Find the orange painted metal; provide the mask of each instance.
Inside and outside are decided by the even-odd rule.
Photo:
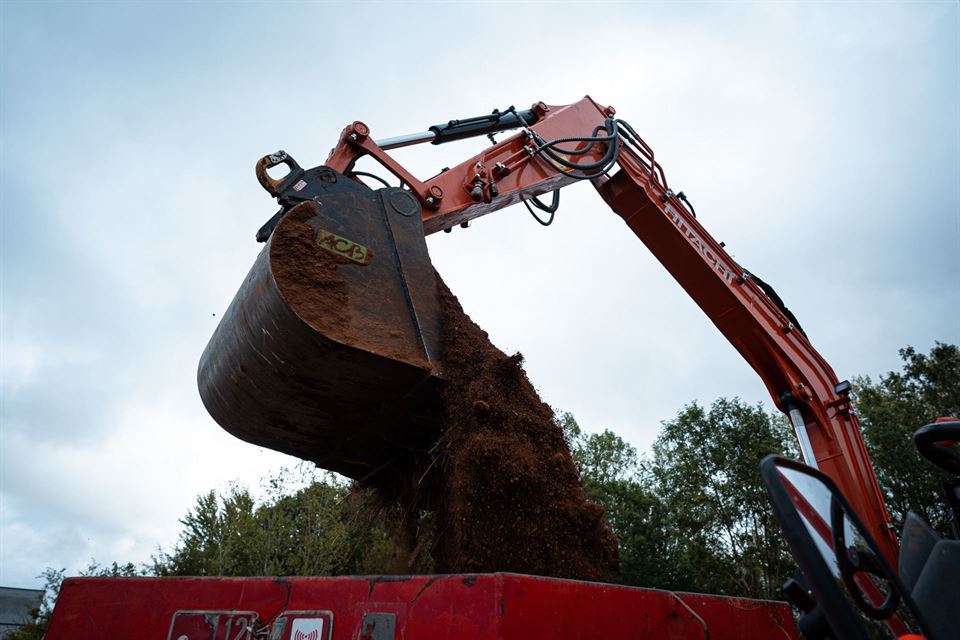
[[[836,391],[840,381],[831,367],[790,320],[667,189],[644,172],[640,160],[627,154],[621,156],[622,171],[612,178],[597,182],[598,189],[605,201],[617,212],[760,376],[777,406],[785,413],[789,411],[783,396],[790,394],[802,416],[818,468],[834,480],[857,511],[893,566],[897,562],[899,545],[861,435],[858,418],[851,409],[849,394]]]
[[[423,221],[425,233],[429,235],[514,204],[533,195],[541,195],[575,182],[574,178],[556,171],[541,161],[532,159],[530,152],[524,149],[532,144],[522,131],[503,140],[471,158],[428,180],[422,182],[408,172],[374,142],[366,125],[354,122],[343,130],[338,144],[327,158],[326,165],[342,173],[347,173],[361,156],[370,156],[409,187],[424,208]],[[588,97],[578,102],[564,106],[550,106],[540,103],[533,106],[541,115],[539,121],[529,128],[547,139],[586,134],[602,123],[611,109],[601,106]],[[475,201],[472,191],[478,177],[483,184],[481,201]],[[582,155],[582,163],[598,160],[603,154],[599,150]]]
[[[604,176],[592,181],[603,198],[682,286],[763,380],[774,402],[786,414],[792,406],[801,414],[817,466],[834,480],[857,511],[893,566],[897,564],[899,545],[861,435],[858,419],[836,374],[811,343],[673,194],[651,148],[638,138],[622,145],[618,163],[621,170],[611,177]],[[365,124],[355,123],[345,129],[326,163],[340,172],[347,172],[358,158],[368,154],[408,185],[423,205],[423,232],[430,234],[564,186],[575,180],[532,155],[533,140],[522,130],[433,178],[420,182],[374,143]],[[541,119],[529,128],[547,140],[588,135],[616,112],[587,97],[567,106],[534,105]],[[579,157],[581,162],[597,161],[606,150],[599,144],[596,150]],[[484,185],[481,202],[476,201],[470,191],[478,179]]]

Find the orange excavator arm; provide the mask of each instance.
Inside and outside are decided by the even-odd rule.
[[[345,128],[325,165],[349,176],[358,157],[369,155],[394,175],[421,204],[424,234],[440,231],[522,201],[535,201],[547,213],[556,208],[535,198],[582,179],[590,179],[602,197],[674,277],[763,380],[776,406],[790,418],[805,462],[827,473],[843,491],[895,567],[899,546],[850,401],[850,384],[839,379],[771,288],[734,261],[700,223],[682,193],[672,192],[651,148],[613,110],[587,97],[567,106],[548,106],[540,102],[524,113],[514,109],[464,121],[452,121],[423,133],[374,142],[366,125],[358,121]],[[420,181],[386,154],[389,149],[426,142],[437,144],[453,139],[497,132],[511,127],[521,130],[427,181]]]

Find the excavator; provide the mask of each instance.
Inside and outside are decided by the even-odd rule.
[[[771,504],[800,570],[783,590],[799,614],[797,626],[787,605],[504,574],[446,576],[284,579],[282,596],[254,595],[277,586],[265,579],[205,579],[187,586],[150,578],[119,585],[107,579],[68,579],[48,637],[67,637],[59,625],[99,596],[165,603],[161,613],[139,606],[138,615],[168,629],[167,638],[385,639],[424,637],[503,638],[535,637],[680,638],[797,637],[797,628],[806,638],[960,638],[960,629],[949,616],[960,606],[960,540],[942,538],[912,514],[900,542],[864,445],[848,381],[840,380],[771,286],[736,262],[702,225],[687,195],[671,188],[653,150],[615,110],[588,97],[567,105],[536,104],[438,124],[420,133],[377,139],[363,121],[347,125],[322,165],[305,170],[284,150],[260,158],[255,176],[281,208],[256,234],[264,246],[199,361],[198,386],[206,409],[224,429],[243,440],[312,461],[322,467],[361,481],[383,473],[409,452],[429,450],[441,429],[438,399],[444,380],[443,322],[438,283],[424,238],[462,226],[479,217],[521,202],[542,225],[553,221],[562,187],[586,180],[671,274],[762,379],[775,405],[789,418],[803,462],[771,457],[760,466]],[[387,153],[410,145],[445,143],[482,135],[492,143],[481,152],[423,181]],[[921,428],[916,437],[918,452],[950,474],[960,477],[960,422],[953,418]],[[307,223],[310,255],[290,255],[290,239]],[[355,167],[360,159],[372,160],[399,181],[399,187]],[[948,503],[960,522],[960,478],[944,483]],[[115,626],[115,638],[128,627]]]

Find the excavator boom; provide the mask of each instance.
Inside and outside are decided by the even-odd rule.
[[[525,112],[513,109],[435,126],[426,132],[376,142],[364,122],[347,125],[323,166],[304,170],[282,151],[261,159],[256,168],[261,183],[281,203],[281,210],[257,235],[268,243],[204,352],[199,371],[200,393],[210,413],[225,429],[247,440],[299,456],[357,479],[378,472],[407,451],[430,446],[439,430],[437,396],[443,383],[442,322],[437,283],[423,237],[523,201],[551,215],[556,207],[537,198],[577,181],[590,180],[602,197],[660,261],[763,380],[775,404],[791,419],[805,461],[833,478],[895,566],[899,548],[850,403],[850,384],[839,379],[771,288],[734,261],[701,225],[682,193],[672,192],[651,148],[613,110],[587,98],[566,106],[535,105]],[[422,182],[386,153],[390,148],[495,133],[514,128],[519,130],[458,165]],[[373,190],[365,186],[353,165],[363,155],[372,158],[398,179],[402,186]],[[277,164],[288,164],[289,174],[273,180],[266,171]]]

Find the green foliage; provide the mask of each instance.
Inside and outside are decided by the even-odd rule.
[[[217,576],[330,575],[388,573],[392,549],[385,531],[373,521],[374,511],[363,507],[364,495],[351,492],[349,485],[331,474],[318,475],[304,464],[294,472],[286,469],[265,481],[265,499],[259,504],[245,487],[231,486],[222,496],[214,491],[201,495],[182,520],[180,539],[171,551],[158,550],[150,565],[138,566],[131,563],[102,566],[93,560],[80,575],[117,577],[198,575]],[[41,640],[46,631],[65,571],[47,568],[41,576],[45,581],[45,598],[30,622],[4,638],[13,640]]]
[[[589,496],[604,506],[611,527],[619,537],[623,582],[633,585],[758,597],[774,597],[793,567],[770,510],[759,472],[760,460],[769,453],[792,454],[791,434],[785,420],[737,400],[720,399],[707,410],[694,403],[683,408],[675,419],[664,423],[650,459],[639,462],[636,450],[612,431],[585,435],[570,413],[559,417]]]
[[[279,476],[268,479],[265,501],[259,506],[246,488],[232,486],[222,497],[212,491],[199,497],[195,505],[181,521],[183,528],[178,545],[169,553],[161,551],[155,556],[151,572],[158,575],[264,576],[271,575],[334,575],[380,572],[389,564],[390,550],[386,533],[357,507],[362,496],[352,496],[349,486],[329,473],[321,478],[301,465],[299,477],[285,469]]]
[[[573,458],[579,469],[586,493],[593,500],[604,506],[607,519],[620,540],[621,579],[625,584],[640,585],[658,585],[670,561],[668,550],[669,536],[667,531],[663,504],[656,494],[648,471],[641,465],[635,448],[609,430],[596,434],[585,434],[571,413],[562,413],[558,420],[566,435]]]
[[[767,454],[795,455],[791,432],[782,416],[767,413],[761,406],[750,406],[737,399],[719,399],[707,410],[695,403],[684,407],[674,420],[666,422],[653,448],[652,471],[660,499],[665,502],[668,526],[680,539],[676,544],[666,586],[680,589],[693,584],[701,591],[759,597],[774,597],[793,568],[776,522],[772,515],[759,472],[759,463]]]
[[[769,507],[759,475],[759,461],[769,453],[792,454],[791,434],[784,420],[737,400],[720,399],[707,410],[694,403],[684,408],[673,421],[665,422],[650,459],[640,462],[634,448],[610,431],[585,435],[570,413],[559,417],[589,496],[603,505],[621,544],[622,580],[628,584],[759,597],[775,596],[792,567]]]
[[[797,458],[796,444],[786,419],[735,399],[719,399],[708,410],[695,403],[682,408],[675,419],[664,423],[649,458],[637,461],[635,449],[610,431],[586,435],[570,413],[560,418],[589,496],[604,505],[610,524],[621,540],[622,581],[634,585],[759,597],[780,597],[779,587],[795,567],[786,550],[759,477],[758,462],[772,452]],[[914,510],[946,535],[950,521],[939,485],[944,475],[917,455],[911,439],[915,429],[941,416],[960,416],[960,348],[938,342],[926,356],[909,347],[902,350],[903,372],[884,375],[877,384],[865,377],[856,379],[856,394],[865,440],[891,513],[900,525],[908,510]]]
[[[585,484],[602,486],[612,482],[634,478],[638,470],[637,453],[636,449],[611,431],[607,430],[597,434],[585,434],[571,413],[565,412],[559,418],[559,422],[564,431],[575,462],[581,470]],[[587,490],[591,493],[591,487],[587,485]]]
[[[912,509],[943,534],[949,531],[949,516],[939,484],[947,476],[918,455],[912,441],[912,434],[920,427],[942,416],[960,416],[960,347],[937,342],[928,355],[917,353],[911,346],[900,350],[903,366],[903,372],[890,372],[875,382],[866,376],[855,378],[855,398],[867,447],[888,507],[899,528],[908,511]]]
[[[92,559],[86,570],[80,572],[80,576],[113,577],[135,577],[148,575],[147,571],[145,567],[138,567],[132,563],[120,564],[113,562],[108,566],[102,566]]]

